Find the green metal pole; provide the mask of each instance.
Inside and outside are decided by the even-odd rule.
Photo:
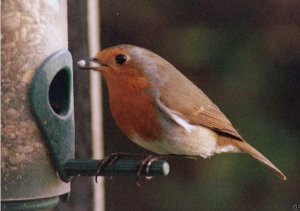
[[[72,159],[67,161],[64,166],[65,172],[68,176],[106,176],[129,175],[137,175],[137,167],[141,161],[140,160],[126,159],[120,159],[110,165],[110,164],[106,165],[102,171],[97,175],[97,171],[102,160],[80,159]],[[165,176],[169,174],[169,170],[170,168],[168,162],[161,160],[155,161],[150,165],[148,174],[144,171],[141,172],[141,176],[159,176],[163,175]]]

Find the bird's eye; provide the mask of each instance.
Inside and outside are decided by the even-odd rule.
[[[122,54],[120,54],[115,57],[116,63],[122,65],[120,64],[124,64],[127,60],[127,56]]]

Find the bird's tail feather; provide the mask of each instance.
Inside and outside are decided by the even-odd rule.
[[[279,177],[283,180],[285,180],[287,179],[285,175],[269,160],[267,158],[254,148],[252,146],[245,142],[237,142],[238,147],[242,150],[241,151],[245,152],[249,154],[260,162],[273,171],[274,174]]]

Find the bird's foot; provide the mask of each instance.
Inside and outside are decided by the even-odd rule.
[[[136,157],[140,158],[141,157],[145,157],[145,155],[141,154],[136,154],[128,153],[118,152],[116,153],[112,153],[107,156],[100,162],[98,167],[97,170],[95,179],[96,183],[98,182],[97,179],[98,175],[103,171],[106,166],[111,167],[115,162],[121,158],[126,157],[132,157],[136,158]]]
[[[140,188],[140,181],[143,177],[146,179],[152,179],[153,177],[148,175],[150,174],[149,170],[152,163],[159,160],[166,159],[164,160],[175,159],[187,158],[190,159],[198,159],[198,156],[179,155],[175,154],[168,154],[166,155],[149,155],[137,165],[137,172],[136,183]],[[141,176],[144,175],[146,176]]]
[[[149,155],[143,160],[138,163],[137,168],[137,172],[136,183],[140,188],[140,181],[142,177],[142,175],[146,175],[143,177],[147,179],[151,179],[154,177],[149,176],[149,170],[152,163],[156,161],[164,158],[166,156],[160,155]]]

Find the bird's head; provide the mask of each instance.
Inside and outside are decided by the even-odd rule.
[[[95,55],[90,61],[97,64],[97,67],[85,66],[81,66],[82,69],[90,69],[98,71],[102,73],[104,77],[107,82],[113,78],[117,78],[121,76],[132,77],[143,77],[151,83],[155,83],[159,85],[161,83],[167,78],[170,70],[174,69],[174,67],[164,59],[156,54],[146,49],[131,45],[123,44],[104,49]]]

